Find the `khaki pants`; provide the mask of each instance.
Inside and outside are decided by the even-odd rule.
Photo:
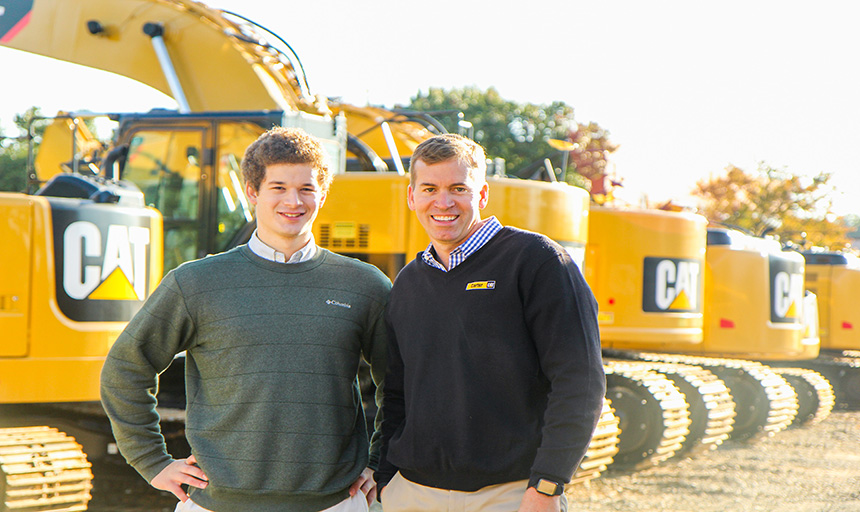
[[[528,484],[527,480],[489,486],[472,492],[453,491],[428,487],[409,481],[398,472],[383,489],[382,504],[384,512],[438,512],[442,511],[453,512],[514,512],[518,510]],[[566,512],[567,508],[566,496],[562,495],[560,511]]]
[[[367,512],[369,510],[366,497],[363,492],[359,491],[353,496],[333,506],[328,508],[320,512]],[[185,502],[179,502],[176,507],[174,512],[213,512],[196,504],[189,499]]]

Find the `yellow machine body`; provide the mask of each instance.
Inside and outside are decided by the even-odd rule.
[[[854,299],[860,287],[860,259],[848,254],[828,253],[813,253],[804,253],[806,260],[806,273],[805,288],[817,296],[820,327],[821,348],[829,350],[860,350],[860,309]]]
[[[55,118],[45,129],[39,145],[39,150],[34,160],[34,170],[37,179],[43,182],[62,172],[77,172],[76,164],[81,172],[91,172],[92,169],[79,168],[100,157],[104,148],[93,135],[82,120],[61,115]]]
[[[814,359],[818,354],[820,341],[817,336],[807,334],[807,327],[804,323],[804,259],[799,253],[782,251],[777,241],[751,237],[736,231],[711,229],[709,233],[705,270],[704,353],[761,360],[793,360]]]
[[[304,72],[292,57],[279,53],[266,39],[272,37],[249,22],[193,0],[96,0],[92,1],[34,0],[31,5],[25,1],[6,9],[6,24],[0,23],[0,45],[110,72],[141,82],[179,101],[184,98],[189,112],[212,112],[264,110],[296,111],[331,116],[342,113],[349,119],[348,130],[383,158],[408,157],[416,145],[432,134],[425,123],[381,108],[356,106],[333,101],[311,93],[306,84]],[[160,36],[180,89],[172,87],[150,36],[152,26],[160,26]],[[54,169],[53,162],[45,162],[44,169]]]
[[[598,301],[601,341],[605,349],[699,352],[702,341],[703,314],[702,309],[706,219],[700,216],[688,213],[651,210],[623,209],[592,206],[589,216],[588,238],[585,260],[585,275]]]
[[[131,316],[154,289],[161,275],[161,226],[159,213],[151,209],[125,208],[114,205],[103,206],[76,199],[52,198],[0,192],[0,235],[4,248],[0,253],[0,267],[15,271],[5,273],[0,285],[0,331],[4,334],[0,351],[0,403],[80,402],[98,400],[99,373],[108,349]]]
[[[144,83],[168,95],[173,93],[164,74],[150,37],[143,32],[147,22],[163,26],[163,39],[169,42],[169,54],[189,105],[193,111],[270,109],[293,110],[300,104],[309,111],[315,110],[313,98],[302,97],[298,91],[294,70],[286,63],[282,63],[266,49],[225,34],[241,35],[240,28],[223,17],[220,12],[209,8],[201,3],[188,0],[119,0],[87,2],[55,0],[34,0],[29,16],[5,35],[2,45],[114,73]]]
[[[409,177],[390,173],[346,173],[335,176],[324,207],[320,210],[314,226],[314,234],[318,244],[333,251],[350,255],[377,265],[393,280],[400,269],[428,246],[429,239],[413,212],[409,210],[406,200]],[[488,207],[481,213],[484,218],[494,215],[505,225],[542,233],[562,244],[580,265],[588,232],[588,194],[584,190],[564,184],[494,178],[489,177],[490,199]]]

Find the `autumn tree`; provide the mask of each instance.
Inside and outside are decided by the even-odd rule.
[[[755,172],[749,173],[735,166],[729,166],[723,175],[699,181],[693,193],[701,199],[701,212],[712,222],[739,228],[757,235],[771,233],[779,236],[781,240],[803,246],[817,246],[841,249],[849,243],[847,236],[850,229],[830,212],[832,205],[829,173],[821,173],[812,177],[802,176],[768,166],[762,163]]]
[[[573,167],[573,171],[589,180],[592,196],[608,196],[611,192],[613,184],[609,182],[607,171],[609,154],[617,150],[618,146],[609,141],[609,133],[594,122],[586,124],[577,124],[574,131],[570,133],[569,137],[573,146],[569,154]]]

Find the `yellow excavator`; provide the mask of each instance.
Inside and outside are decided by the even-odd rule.
[[[782,367],[789,363],[803,365],[819,356],[815,295],[804,294],[804,259],[799,253],[782,250],[777,242],[748,236],[733,230],[708,228],[706,219],[693,213],[599,207],[591,207],[585,273],[598,301],[601,337],[608,368],[608,394],[619,416],[621,431],[619,450],[612,468],[644,468],[676,456],[714,448],[727,439],[750,440],[775,433],[796,423],[816,423],[828,415],[835,402],[829,382],[815,371]],[[666,391],[659,379],[662,374],[684,393],[685,401]]]
[[[129,76],[169,94],[177,100],[179,111],[111,115],[118,124],[115,140],[104,152],[94,145],[78,115],[59,116],[46,131],[41,150],[28,172],[35,186],[46,188],[75,175],[111,183],[134,183],[140,190],[143,203],[158,211],[163,221],[164,272],[189,259],[223,250],[246,240],[253,228],[253,217],[239,181],[238,164],[245,147],[263,131],[275,125],[298,125],[324,139],[334,167],[339,170],[327,203],[314,227],[319,245],[375,263],[391,277],[427,243],[426,235],[406,208],[404,198],[408,181],[402,163],[420,141],[441,129],[425,114],[337,104],[309,93],[299,68],[261,37],[258,30],[240,16],[224,13],[189,0],[99,0],[73,3],[54,0],[6,0],[0,23],[0,44]],[[564,184],[511,179],[490,175],[493,191],[492,214],[498,215],[503,223],[545,233],[564,245],[581,264],[587,233],[588,193]],[[594,478],[611,463],[617,441],[617,421],[607,403],[591,449],[575,479],[579,482]],[[181,380],[168,370],[161,381],[160,403],[165,406],[163,420],[181,419]],[[97,367],[122,324],[117,325],[92,362]],[[69,192],[76,199],[86,192],[79,188]],[[153,286],[162,272],[160,268],[153,275]],[[348,168],[367,172],[341,172]]]
[[[162,227],[160,213],[144,205],[142,193],[131,185],[67,173],[43,187],[36,194],[0,193],[0,238],[4,249],[0,255],[0,268],[5,269],[0,284],[0,330],[3,334],[0,364],[0,487],[3,491],[3,510],[85,510],[91,496],[92,467],[85,453],[96,457],[105,452],[109,440],[99,403],[99,375],[106,352],[131,316],[138,310],[161,278]]]
[[[805,287],[818,297],[819,334],[821,341],[821,349],[819,357],[813,361],[802,361],[799,366],[812,369],[822,374],[832,383],[837,407],[847,409],[860,409],[860,311],[854,301],[860,286],[860,259],[852,254],[816,249],[801,252],[806,262]]]
[[[329,200],[318,218],[315,235],[319,245],[375,263],[391,277],[428,242],[403,202],[407,182],[402,163],[420,141],[441,129],[424,114],[339,104],[309,93],[300,65],[268,43],[248,20],[186,0],[130,0],[82,2],[73,6],[54,0],[34,0],[29,19],[14,24],[14,37],[0,36],[5,45],[115,72],[142,81],[176,98],[180,111],[113,116],[119,124],[113,161],[122,164],[122,177],[140,185],[147,203],[155,206],[165,218],[165,268],[242,242],[252,230],[252,216],[238,184],[238,161],[244,147],[269,125],[320,114],[334,119],[333,148],[341,139],[337,119],[346,119],[346,153],[334,151],[333,158],[346,169],[372,171],[338,174]],[[618,465],[641,467],[699,446],[714,447],[731,434],[738,411],[724,381],[701,365],[650,361],[612,360],[606,365],[610,379],[647,389],[650,396],[663,395],[657,406],[663,413],[642,414],[641,400],[628,400],[623,392],[613,397],[629,440]],[[594,235],[605,230],[587,227],[599,214],[588,210],[586,193],[565,185],[489,176],[493,197],[487,214],[497,214],[503,223],[542,232],[561,242],[584,267],[595,294],[601,293],[600,268],[610,268],[585,254],[625,254],[632,246],[617,226],[604,231],[623,246],[612,250]],[[667,310],[632,320],[627,333],[670,331],[679,325],[681,343],[694,344],[703,336],[703,296],[696,301],[687,293],[673,296]],[[651,253],[648,258],[673,260],[671,272],[664,262],[659,270],[685,276],[649,286],[664,293],[661,303],[688,286],[702,294],[705,286],[693,286],[694,259],[700,261],[698,279],[702,279],[704,243],[700,241]],[[616,456],[618,419],[607,409],[592,450],[577,475],[580,481],[595,477]],[[774,396],[787,395],[785,407],[778,398],[767,401],[769,411],[765,423],[752,423],[750,437],[784,428],[796,408],[783,380],[776,382]],[[42,181],[68,163],[68,156],[54,156],[41,152],[31,174]],[[624,315],[602,306],[602,335],[613,344],[608,313],[616,314],[616,326],[623,326]],[[37,33],[56,22],[54,16],[70,28],[46,39]],[[702,421],[686,385],[703,395],[701,408],[713,413]],[[629,286],[617,294],[625,300],[641,300],[645,292]],[[626,352],[663,351],[662,343],[634,347]],[[674,326],[651,326],[646,318],[661,318],[671,318]],[[635,274],[633,263],[621,267],[628,277]],[[656,239],[645,237],[639,247],[649,247]],[[89,166],[75,157],[71,166]],[[691,303],[700,309],[685,310]],[[693,230],[702,235],[701,224]]]

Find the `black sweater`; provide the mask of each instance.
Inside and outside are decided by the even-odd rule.
[[[382,487],[398,470],[409,480],[430,487],[470,492],[489,485],[542,477],[567,483],[585,454],[601,410],[605,387],[594,297],[576,265],[562,247],[542,235],[505,227],[478,251],[447,273],[429,266],[418,257],[405,267],[396,278],[386,316],[389,333],[389,357],[383,404],[383,450],[377,479]]]

